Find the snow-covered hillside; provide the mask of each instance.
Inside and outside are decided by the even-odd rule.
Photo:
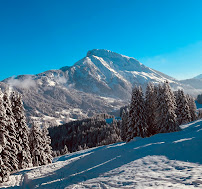
[[[147,67],[134,58],[129,57],[107,50],[99,49],[88,51],[87,56],[77,62],[71,67],[67,66],[57,70],[51,70],[34,75],[21,75],[14,78],[9,78],[0,83],[0,88],[4,88],[8,85],[18,91],[22,94],[27,116],[31,120],[43,122],[48,122],[48,125],[58,125],[72,120],[85,118],[91,116],[95,113],[105,113],[117,110],[122,106],[125,106],[130,101],[132,88],[135,84],[140,85],[145,88],[148,82],[158,83],[167,80],[169,81],[173,89],[183,88],[187,92],[192,94],[199,93],[202,88],[195,88],[188,83],[183,84],[180,82],[162,73]]]
[[[202,74],[199,75],[193,78],[198,79],[202,79]]]
[[[121,143],[104,146],[99,147],[73,153],[54,159],[54,163],[45,166],[33,168],[21,171],[12,175],[9,182],[0,185],[2,189],[6,187],[11,188],[72,188],[126,188],[169,188],[180,189],[185,188],[189,189],[196,188],[202,188],[202,153],[201,149],[202,141],[202,119],[189,124],[181,126],[182,131],[173,133],[168,133],[155,135],[149,138],[138,138],[135,140],[128,143]]]

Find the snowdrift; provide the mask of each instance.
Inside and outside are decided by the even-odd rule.
[[[198,187],[202,189],[202,152],[201,148],[202,142],[202,119],[189,124],[181,126],[182,131],[155,135],[149,138],[136,138],[132,141],[128,143],[120,143],[93,148],[65,155],[54,159],[54,163],[49,165],[23,170],[10,176],[10,181],[9,181],[0,185],[1,188],[58,188],[176,188],[187,188],[189,189]]]

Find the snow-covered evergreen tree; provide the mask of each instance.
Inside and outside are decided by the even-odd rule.
[[[140,87],[135,86],[132,92],[131,104],[130,105],[128,121],[128,124],[127,139],[125,140],[129,141],[135,137],[146,137],[148,134],[148,128],[146,115],[145,104],[143,96],[142,88],[139,86]]]
[[[44,147],[43,145],[44,150],[43,161],[44,166],[45,165],[51,163],[52,163],[52,159],[53,159],[52,155],[53,151],[52,153],[51,141],[51,138],[50,138],[48,130],[46,125],[44,125],[42,132],[44,142],[43,140],[43,143]]]
[[[10,100],[8,92],[6,91],[3,96],[3,104],[6,114],[6,125],[5,129],[8,133],[7,138],[6,136],[7,144],[2,153],[2,158],[5,165],[8,169],[10,171],[18,170],[18,161],[17,156],[18,152],[21,148],[20,145],[19,145],[16,137],[17,137],[15,125],[15,120],[13,114]]]
[[[38,166],[43,165],[44,153],[44,142],[42,132],[40,126],[35,122],[33,122],[32,127],[30,131],[29,138],[29,144],[32,160],[33,167],[34,166]]]
[[[202,119],[202,110],[198,109],[197,112],[198,110],[198,114],[197,119]]]
[[[68,153],[69,153],[68,147],[65,145],[63,149],[61,150],[61,154],[64,155]],[[53,155],[54,153],[54,157],[56,157],[55,153],[56,153],[54,150]]]
[[[121,122],[115,119],[114,118],[112,124],[109,125],[114,129],[111,129],[110,135],[111,137],[110,136],[107,142],[108,143],[116,143],[114,142],[118,141],[116,142],[121,141],[121,137],[120,134],[121,136],[120,132]]]
[[[10,172],[9,172],[2,159],[0,155],[0,183],[5,182],[9,179]],[[0,147],[1,149],[1,145]],[[1,150],[0,152],[1,154]]]
[[[183,91],[179,89],[177,92],[175,92],[177,107],[176,111],[177,119],[179,125],[184,124],[185,124],[191,121],[191,116],[189,107],[188,100],[185,95]]]
[[[159,102],[157,110],[157,114],[158,116],[156,117],[157,123],[157,132],[159,133],[163,133],[179,131],[180,129],[177,123],[175,111],[176,110],[174,94],[173,93],[168,82],[166,82],[162,85],[159,85],[158,94],[158,102]]]
[[[46,126],[43,127],[43,131],[40,127],[36,122],[34,122],[31,129],[29,137],[29,144],[32,158],[32,162],[34,166],[38,166],[45,165],[52,162],[52,149],[50,145],[51,143],[50,137],[48,135],[48,131]]]
[[[16,133],[17,137],[17,141],[21,148],[18,153],[17,155],[19,163],[19,169],[23,169],[31,166],[32,164],[30,151],[29,146],[29,141],[28,137],[29,133],[28,127],[26,121],[25,112],[21,96],[17,93],[16,92],[12,92],[11,98],[11,102],[13,114],[15,119]]]
[[[122,141],[126,141],[127,136],[128,124],[128,120],[129,110],[128,109],[124,110],[123,108],[122,115],[121,130],[121,137]]]
[[[160,87],[160,83],[159,85],[154,85],[154,89],[153,94],[154,101],[152,102],[154,102],[153,107],[154,105],[154,115],[152,127],[149,127],[149,130],[150,134],[154,135],[155,134],[159,133],[159,108],[161,102],[157,99],[159,99],[160,91],[161,90],[159,90],[161,86]]]
[[[2,182],[7,181],[10,173],[8,165],[9,165],[9,161],[11,158],[9,152],[9,151],[11,148],[9,143],[8,142],[9,137],[8,132],[6,129],[6,112],[3,103],[3,94],[0,89],[0,182]],[[6,162],[6,166],[5,164]]]
[[[190,109],[191,121],[195,121],[197,118],[197,112],[196,114],[197,110],[196,103],[195,104],[195,99],[190,95],[186,95],[186,97],[188,101],[189,109]]]
[[[157,126],[156,117],[158,116],[156,110],[157,112],[158,102],[157,98],[158,90],[157,86],[156,85],[155,87],[153,83],[148,83],[146,90],[145,97],[146,110],[147,118],[147,124],[149,128],[148,127],[149,133],[149,135],[153,135],[157,133]]]
[[[202,104],[202,94],[199,94],[197,97],[197,102],[200,104]]]

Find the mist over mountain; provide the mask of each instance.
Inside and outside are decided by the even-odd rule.
[[[53,125],[58,125],[72,120],[84,118],[91,116],[96,113],[113,112],[117,110],[128,103],[131,97],[131,93],[133,85],[141,85],[144,90],[148,82],[158,83],[161,82],[168,81],[174,90],[182,88],[188,93],[195,95],[202,92],[202,86],[200,87],[199,79],[194,79],[194,81],[179,81],[160,72],[147,67],[134,58],[129,57],[107,50],[93,49],[95,50],[88,51],[86,57],[85,57],[77,62],[72,66],[66,66],[56,70],[51,70],[34,75],[21,75],[14,78],[13,77],[3,80],[0,85],[1,88],[5,88],[9,86],[19,92],[23,95],[24,104],[27,114],[29,120],[36,120],[42,122],[46,121]]]

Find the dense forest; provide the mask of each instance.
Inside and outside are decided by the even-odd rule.
[[[91,118],[83,120],[70,122],[60,126],[56,127],[49,128],[49,133],[51,137],[52,141],[51,145],[54,151],[54,156],[62,155],[68,152],[74,152],[80,150],[98,146],[110,144],[114,143],[119,142],[121,141],[120,134],[120,128],[121,122],[116,120],[112,118],[112,123],[108,124],[104,118],[97,117],[95,118]]]

